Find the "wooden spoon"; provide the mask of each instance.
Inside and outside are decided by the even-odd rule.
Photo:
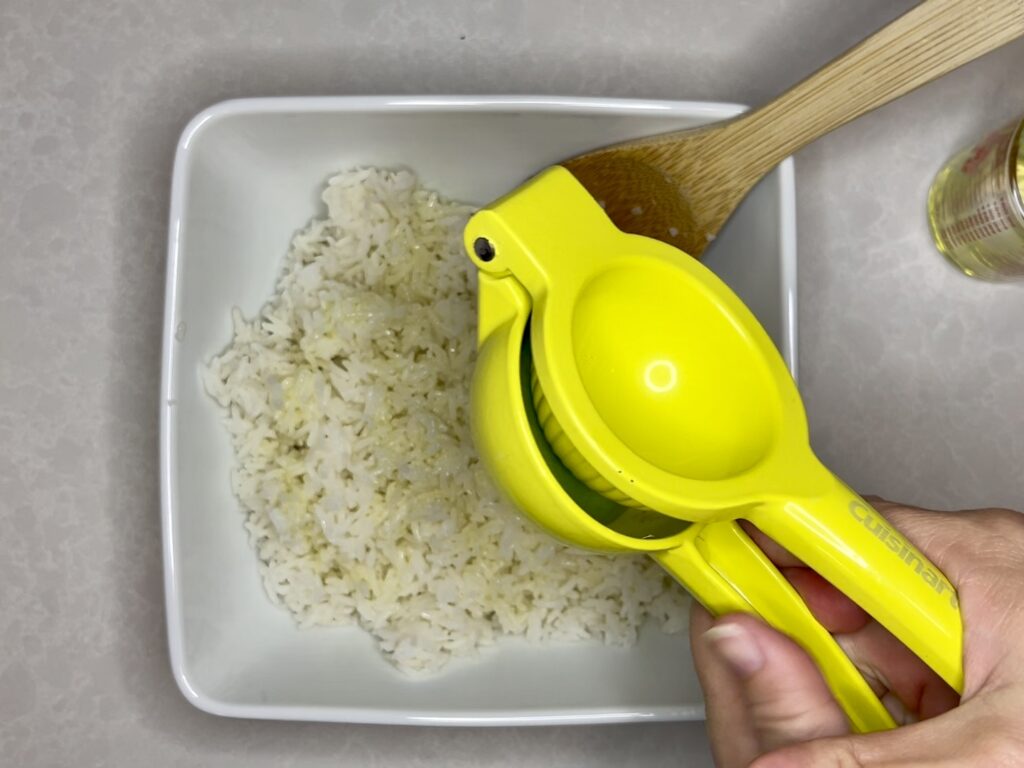
[[[665,241],[698,258],[751,188],[780,161],[828,132],[1024,34],[1024,0],[926,0],[759,110],[709,126],[635,140],[586,153],[563,163],[604,207],[619,228]]]

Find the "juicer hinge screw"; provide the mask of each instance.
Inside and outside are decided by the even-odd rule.
[[[474,252],[478,259],[483,262],[491,262],[495,257],[495,250],[493,245],[486,237],[478,237],[474,242]]]

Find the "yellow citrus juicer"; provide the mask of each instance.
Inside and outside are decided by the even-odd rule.
[[[736,522],[745,518],[836,586],[889,630],[956,690],[962,691],[962,622],[955,590],[942,573],[865,502],[828,471],[810,451],[806,418],[796,386],[769,337],[741,300],[705,266],[664,242],[619,231],[576,179],[563,167],[552,167],[472,217],[465,230],[466,248],[479,271],[479,346],[470,399],[474,439],[488,471],[516,505],[549,532],[568,543],[595,550],[644,552],[653,557],[715,615],[736,612],[754,613],[807,649],[857,732],[892,728],[894,721],[862,675],[784,577]]]

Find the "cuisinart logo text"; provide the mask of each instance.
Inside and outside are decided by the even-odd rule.
[[[850,514],[869,531],[885,544],[903,563],[912,568],[922,580],[939,594],[948,593],[952,608],[958,608],[959,604],[955,589],[944,577],[927,566],[918,551],[901,535],[890,527],[885,519],[876,512],[859,501],[851,501],[849,508]]]

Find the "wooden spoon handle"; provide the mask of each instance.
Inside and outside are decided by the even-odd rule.
[[[787,157],[824,134],[1024,34],[1024,0],[926,0],[767,105],[734,122],[722,138],[732,142],[731,156],[751,162],[744,171],[757,179]]]

